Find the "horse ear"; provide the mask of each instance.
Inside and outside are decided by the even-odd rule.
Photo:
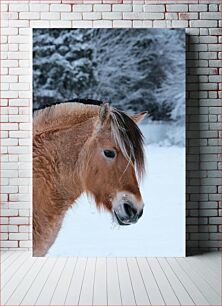
[[[108,117],[110,113],[110,108],[108,103],[103,103],[100,107],[99,114],[100,124],[103,125],[103,124],[106,120]]]
[[[148,113],[147,111],[143,112],[142,112],[131,116],[131,119],[137,124],[141,122],[146,116]]]

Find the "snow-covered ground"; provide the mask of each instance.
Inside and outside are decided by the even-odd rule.
[[[146,154],[146,175],[141,185],[141,191],[145,205],[144,214],[137,224],[125,227],[121,227],[113,223],[111,215],[103,211],[100,212],[96,209],[95,204],[84,195],[80,197],[75,205],[68,211],[64,220],[62,228],[54,244],[49,251],[47,256],[152,256],[185,256],[185,148],[182,146],[164,146],[149,144],[145,146]]]

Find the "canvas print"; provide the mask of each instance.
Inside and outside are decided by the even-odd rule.
[[[185,256],[185,31],[181,29],[33,29],[33,256]]]

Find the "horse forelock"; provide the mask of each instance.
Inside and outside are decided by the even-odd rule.
[[[141,131],[137,125],[128,115],[121,111],[115,108],[111,107],[110,118],[111,116],[111,129],[112,135],[116,143],[119,147],[121,151],[124,156],[130,163],[134,163],[137,174],[141,178],[145,170],[144,144],[144,138]]]

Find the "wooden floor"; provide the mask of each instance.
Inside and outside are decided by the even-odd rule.
[[[183,258],[78,258],[71,257],[49,258],[32,258],[30,254],[17,251],[1,253],[1,298],[0,305],[221,305],[221,284],[220,265],[221,261],[219,253],[211,253],[198,256]]]

